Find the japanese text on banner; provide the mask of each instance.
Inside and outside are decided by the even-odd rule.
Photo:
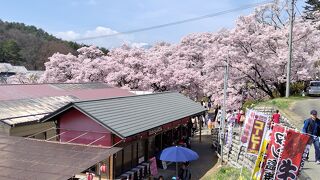
[[[287,134],[285,140],[283,151],[280,158],[279,165],[277,171],[276,178],[274,179],[297,179],[298,171],[300,165],[302,160],[302,156],[305,150],[307,144],[309,140],[310,136],[305,134],[302,134],[291,129],[286,132],[288,133]]]
[[[262,173],[261,179],[268,180],[273,180],[274,178],[275,173],[278,160],[280,153],[281,147],[283,146],[283,142],[285,133],[285,128],[279,125],[275,125],[272,130],[272,131],[270,139],[270,143],[268,144],[266,158],[265,163],[263,166],[262,171],[261,175]]]
[[[249,141],[248,148],[247,152],[254,155],[258,155],[261,143],[266,129],[266,125],[269,117],[261,113],[255,113],[253,126],[252,129],[251,135]]]

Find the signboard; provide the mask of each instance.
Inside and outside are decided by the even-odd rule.
[[[162,127],[160,126],[161,127],[154,128],[148,131],[148,135],[152,135],[158,133],[162,131]]]
[[[150,171],[152,176],[156,176],[158,173],[156,159],[157,158],[153,157],[149,160],[150,162]]]

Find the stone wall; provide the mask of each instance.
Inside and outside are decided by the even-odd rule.
[[[232,139],[232,144],[230,148],[225,145],[224,144],[223,153],[223,160],[229,164],[229,165],[240,168],[242,165],[250,170],[252,170],[253,169],[256,158],[255,156],[247,155],[245,153],[245,149],[240,143],[240,128],[234,128]],[[219,134],[219,130],[220,129],[216,128],[212,130],[213,145],[219,157],[221,157],[221,150]]]

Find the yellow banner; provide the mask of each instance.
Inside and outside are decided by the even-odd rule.
[[[255,163],[255,165],[252,175],[252,179],[255,180],[260,180],[261,172],[261,168],[260,170],[261,164],[262,162],[263,164],[263,159],[264,155],[266,152],[266,148],[269,142],[268,140],[264,139],[261,148],[260,152]]]

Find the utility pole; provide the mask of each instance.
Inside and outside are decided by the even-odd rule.
[[[287,66],[287,70],[286,85],[286,98],[288,98],[290,94],[290,85],[291,71],[292,53],[292,39],[293,25],[294,7],[295,0],[291,0],[291,4],[289,5],[290,9],[289,11],[290,13],[289,19],[290,23],[289,32],[289,38],[288,42],[289,44],[289,50]]]
[[[229,64],[228,60],[227,60],[225,68],[224,79],[224,83],[223,100],[223,105],[221,117],[221,127],[220,136],[221,154],[221,166],[223,163],[223,155],[224,135],[225,137],[224,131],[224,127],[226,115],[226,105],[227,91],[228,75],[229,68]]]

